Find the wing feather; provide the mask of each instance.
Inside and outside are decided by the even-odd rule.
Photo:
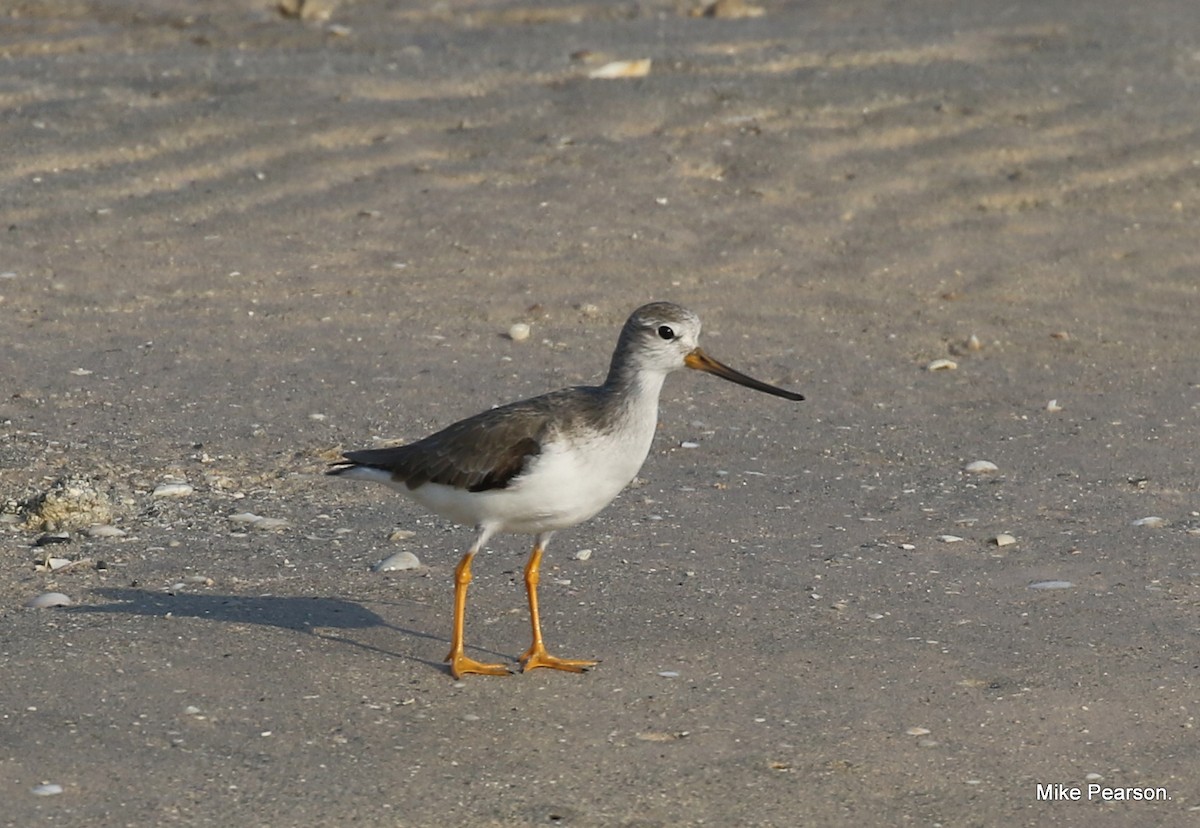
[[[534,405],[536,399],[487,411],[456,423],[417,442],[401,446],[345,452],[344,462],[329,471],[332,475],[355,465],[372,467],[390,472],[394,480],[404,483],[411,491],[426,482],[433,482],[474,492],[504,488],[525,470],[529,462],[540,454],[549,412],[544,405]]]

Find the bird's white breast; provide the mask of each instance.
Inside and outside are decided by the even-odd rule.
[[[614,434],[562,437],[548,442],[526,471],[512,480],[506,488],[474,492],[434,483],[427,483],[407,493],[427,508],[447,518],[466,525],[491,525],[504,532],[533,533],[558,530],[580,523],[592,517],[610,503],[638,472],[649,451],[650,439],[617,439]]]

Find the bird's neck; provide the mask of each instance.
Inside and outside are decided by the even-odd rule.
[[[659,396],[666,377],[666,372],[642,369],[625,364],[614,364],[603,386],[603,390],[608,404],[619,410],[619,419],[632,420],[656,420]]]

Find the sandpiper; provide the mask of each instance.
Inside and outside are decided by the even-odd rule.
[[[480,662],[464,655],[465,608],[473,558],[495,533],[532,533],[536,539],[524,572],[532,629],[532,644],[518,659],[524,671],[543,667],[582,673],[596,661],[561,658],[548,654],[541,633],[537,591],[542,556],[553,532],[587,521],[605,508],[636,475],[648,454],[656,428],[659,395],[666,375],[682,366],[707,372],[753,389],[799,402],[804,396],[758,381],[711,358],[697,345],[701,324],[696,314],[671,302],[655,302],[636,309],[623,326],[604,384],[594,387],[572,387],[488,410],[408,445],[346,452],[327,474],[384,483],[402,492],[436,514],[475,529],[476,537],[455,568],[455,600],[451,650],[446,658],[455,679],[469,673],[504,675],[510,672],[504,664]]]

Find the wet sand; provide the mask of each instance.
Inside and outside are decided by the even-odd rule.
[[[1200,800],[1196,722],[1200,528],[1197,461],[1200,160],[1200,6],[1190,3],[761,3],[762,16],[704,18],[682,3],[329,3],[289,19],[264,2],[45,2],[7,3],[0,18],[0,338],[6,353],[0,409],[0,630],[0,824],[111,825],[1192,825]],[[602,377],[624,316],[652,299],[672,299],[700,313],[712,355],[809,398],[792,404],[693,373],[669,379],[642,480],[593,521],[555,536],[543,570],[543,621],[552,651],[602,662],[585,676],[546,672],[454,682],[445,671],[453,564],[471,537],[390,492],[323,477],[337,450],[412,439],[490,405]],[[529,539],[508,536],[476,562],[467,638],[477,657],[512,660],[529,642],[521,571]],[[35,547],[44,532],[16,509],[66,478],[97,494],[124,535]],[[1164,802],[1087,802],[1088,785],[1166,789]],[[650,58],[644,78],[590,79],[607,62]],[[407,548],[425,569],[373,574],[372,563]],[[52,590],[71,596],[71,607],[24,610],[26,600]],[[1038,801],[1037,786],[1081,787],[1084,801]],[[53,573],[34,566],[46,554],[87,562]],[[288,522],[269,532],[229,518],[247,513]],[[157,486],[183,480],[192,494],[154,497]],[[517,321],[532,326],[524,343],[504,336]],[[963,472],[976,459],[997,464],[990,475]]]

